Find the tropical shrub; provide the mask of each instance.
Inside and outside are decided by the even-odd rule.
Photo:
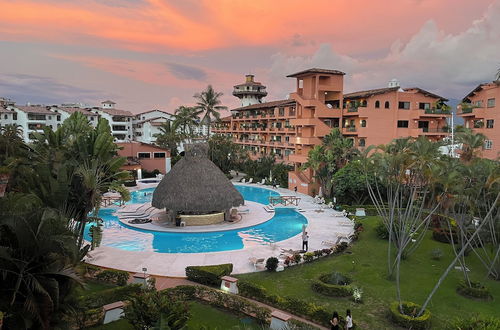
[[[474,330],[478,329],[485,330],[495,330],[500,329],[500,318],[492,317],[485,317],[477,315],[476,316],[458,319],[452,322],[446,329],[453,330]]]
[[[308,252],[304,254],[303,258],[305,262],[312,262],[314,258],[315,255],[314,252]]]
[[[436,248],[431,251],[431,258],[434,260],[441,260],[441,259],[443,256],[443,252],[440,248]]]
[[[126,300],[133,295],[140,293],[143,289],[141,284],[133,284],[104,290],[97,292],[89,293],[85,295],[78,298],[78,304],[83,307],[87,309],[99,308],[107,304],[113,303],[113,302]]]
[[[311,288],[315,291],[322,294],[329,296],[340,297],[345,297],[353,295],[353,286],[349,285],[352,281],[349,277],[341,273],[337,272],[334,272],[330,274],[323,274],[316,280],[311,284]]]
[[[362,296],[363,292],[362,289],[355,287],[353,289],[352,297],[353,301],[357,303],[361,303],[362,301]]]
[[[271,257],[266,260],[266,266],[265,266],[267,270],[272,272],[276,271],[277,267],[278,267],[279,261],[276,257]]]
[[[300,263],[300,262],[302,259],[302,255],[300,254],[296,254],[294,255],[293,256],[293,260],[296,264]]]
[[[481,283],[477,282],[470,282],[471,286],[469,286],[465,280],[461,280],[457,288],[457,292],[463,296],[471,298],[482,299],[491,299],[492,297],[487,287],[483,286]]]
[[[348,246],[347,242],[341,242],[340,244],[336,245],[335,250],[336,253],[341,253],[347,249],[348,247]]]
[[[389,233],[385,224],[381,222],[379,222],[376,226],[375,228],[376,234],[378,238],[387,240],[389,237]]]
[[[221,284],[221,277],[228,275],[230,275],[233,269],[233,265],[229,263],[229,264],[212,265],[202,266],[188,266],[185,270],[187,278],[192,281],[203,284],[215,286],[219,287]]]
[[[431,323],[431,313],[426,309],[421,316],[416,316],[420,310],[421,306],[411,302],[402,302],[403,313],[400,312],[398,302],[393,302],[390,306],[390,312],[391,320],[396,324],[402,327],[409,329],[426,329],[430,328]]]
[[[95,278],[99,281],[117,285],[122,286],[126,285],[130,275],[129,274],[128,272],[120,270],[104,270],[96,275]]]

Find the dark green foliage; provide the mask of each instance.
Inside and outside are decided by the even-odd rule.
[[[253,178],[253,182],[259,182],[265,179],[270,179],[270,175],[272,175],[272,181],[267,181],[266,184],[273,184],[274,180],[280,187],[288,188],[288,172],[292,170],[291,166],[281,163],[277,163],[274,156],[266,156],[260,158],[257,160],[249,160],[245,162],[242,166],[241,170],[249,177]]]
[[[308,252],[304,254],[303,258],[305,262],[312,262],[314,259],[315,253],[313,252]]]
[[[466,297],[480,299],[485,299],[487,300],[492,298],[492,297],[487,287],[483,286],[481,283],[477,282],[470,282],[471,286],[467,285],[469,284],[464,280],[461,280],[457,288],[457,292],[462,295]]]
[[[393,302],[390,306],[390,315],[393,322],[398,325],[404,328],[411,329],[426,329],[430,328],[431,322],[431,313],[426,309],[422,315],[418,317],[415,317],[419,311],[421,306],[411,302],[402,302],[403,314],[399,311],[399,302]]]
[[[296,254],[294,255],[293,256],[293,261],[298,264],[302,259],[302,255],[300,254]]]
[[[185,268],[187,278],[192,281],[203,284],[215,286],[219,287],[221,283],[221,277],[228,275],[230,275],[233,269],[233,264],[221,264],[219,265],[197,266],[189,266]]]
[[[122,286],[126,285],[130,275],[129,274],[128,272],[119,270],[113,270],[109,269],[111,270],[104,270],[96,275],[95,278],[100,281],[121,286]]]
[[[188,299],[197,299],[216,307],[232,310],[238,313],[242,313],[253,316],[262,323],[265,324],[269,318],[271,312],[268,308],[259,306],[237,295],[228,294],[216,289],[200,286],[177,286],[177,287],[165,290],[161,293],[173,297],[188,297]]]
[[[389,236],[389,233],[386,226],[383,222],[380,221],[375,228],[376,233],[378,238],[388,240]]]
[[[336,245],[335,250],[336,253],[341,253],[347,249],[348,247],[348,246],[347,242],[341,242],[340,244]]]
[[[269,294],[266,289],[258,285],[245,281],[239,280],[238,285],[240,295],[248,297],[271,305],[290,312],[297,315],[300,315],[310,320],[319,324],[328,325],[328,321],[331,317],[330,312],[325,307],[317,305],[308,301],[292,297],[285,297]]]
[[[143,169],[142,172],[142,177],[145,178],[156,178],[157,175],[160,174],[160,171],[157,169],[152,170],[154,171],[150,171]]]
[[[161,293],[156,291],[149,291],[130,297],[129,302],[124,309],[124,316],[135,329],[142,330],[150,329],[151,327],[159,324],[165,329],[182,329],[185,325],[189,318],[188,305],[184,302],[176,301]]]
[[[129,297],[135,294],[142,292],[143,288],[141,284],[132,284],[129,285],[113,288],[92,293],[87,294],[78,298],[79,304],[80,305],[88,309],[99,308],[105,305],[118,301],[128,300]]]
[[[485,317],[477,315],[472,317],[461,318],[454,321],[446,328],[452,330],[496,330],[500,329],[500,318],[494,317]]]
[[[311,284],[311,288],[315,291],[322,294],[329,296],[340,297],[344,297],[351,296],[353,292],[353,287],[349,284],[353,281],[348,276],[338,272],[334,272],[330,274],[323,274],[316,280]]]
[[[431,258],[434,260],[441,260],[441,259],[443,256],[443,251],[441,249],[437,248],[431,251]]]
[[[266,266],[265,266],[267,270],[272,272],[276,271],[276,269],[279,263],[279,260],[275,257],[271,257],[266,260]]]
[[[440,228],[434,228],[433,231],[432,235],[433,239],[439,242],[446,243],[451,243],[452,239],[453,239],[454,243],[458,241],[457,232],[452,230],[451,235],[453,236],[450,236],[450,232],[448,229]]]
[[[370,200],[367,188],[366,181],[367,179],[373,181],[370,183],[375,184],[374,177],[365,173],[359,161],[351,161],[347,165],[336,172],[332,177],[333,194],[337,199],[337,203],[352,204],[362,204]]]
[[[209,146],[208,156],[211,161],[221,169],[225,174],[229,174],[230,170],[233,170],[241,167],[248,157],[246,153],[243,149],[241,145],[234,143],[231,138],[223,135],[214,135],[209,138],[208,142]]]
[[[133,187],[137,186],[137,184],[135,180],[131,180],[133,181],[126,181],[122,184],[126,187]]]

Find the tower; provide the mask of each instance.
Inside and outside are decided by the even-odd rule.
[[[267,96],[266,87],[259,82],[254,82],[254,75],[248,74],[245,76],[246,80],[245,83],[234,86],[233,95],[237,97],[241,100],[241,107],[255,104],[262,103],[262,98]]]

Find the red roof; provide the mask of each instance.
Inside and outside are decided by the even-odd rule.
[[[48,110],[46,106],[16,106],[14,107],[26,113],[30,113],[43,114],[52,115],[55,113],[49,110]]]
[[[283,106],[290,106],[295,105],[295,101],[290,99],[286,100],[281,100],[262,103],[259,103],[247,106],[233,109],[230,111],[237,111],[252,110],[268,108],[271,108]]]
[[[135,115],[131,113],[131,112],[123,110],[115,109],[111,109],[99,108],[98,110],[113,116],[123,116],[132,117]]]
[[[345,75],[345,73],[341,71],[336,70],[324,69],[316,68],[312,68],[310,69],[309,69],[292,74],[291,74],[286,77],[296,77],[309,74],[330,74],[341,75]]]

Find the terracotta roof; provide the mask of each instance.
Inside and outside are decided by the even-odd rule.
[[[135,144],[145,145],[159,150],[162,151],[168,151],[170,150],[166,148],[162,148],[154,144],[147,143],[143,142],[135,141],[131,141],[127,142],[116,142],[116,143],[119,147],[127,145],[132,143]]]
[[[291,99],[287,99],[289,100],[281,100],[262,103],[260,103],[243,107],[233,109],[230,111],[256,110],[254,109],[272,108],[282,106],[294,105],[295,101]]]
[[[14,112],[6,109],[7,108],[2,107],[0,107],[0,113],[11,113]]]
[[[404,91],[408,92],[406,91],[416,90],[420,93],[424,94],[426,96],[432,97],[440,99],[444,101],[448,101],[449,100],[445,98],[436,94],[432,93],[417,87],[413,87],[411,88],[404,88]]]
[[[151,118],[143,120],[137,122],[137,124],[139,124],[147,122],[154,121],[160,119],[162,119],[169,120],[163,117],[154,117],[152,118]]]
[[[58,111],[62,111],[67,113],[72,114],[76,112],[79,112],[86,116],[96,116],[98,115],[92,112],[87,109],[82,108],[70,107],[58,107],[56,108]]]
[[[259,82],[246,82],[241,84],[235,85],[234,86],[234,87],[245,86],[261,86],[263,85]]]
[[[333,70],[316,68],[312,68],[310,69],[309,69],[292,74],[291,74],[286,77],[296,77],[307,74],[328,74],[345,75],[345,73],[337,70]]]
[[[47,109],[47,107],[45,106],[16,106],[14,107],[26,113],[30,113],[43,114],[52,115],[55,113]]]
[[[479,85],[473,90],[465,96],[462,100],[463,103],[467,98],[468,98],[479,91],[483,89],[484,86],[486,86],[494,84],[498,86],[500,86],[500,81],[493,81],[490,83],[483,83]]]
[[[223,122],[226,122],[231,121],[232,116],[228,116],[221,118],[222,123]]]
[[[401,87],[391,87],[389,88],[384,88],[376,89],[361,91],[345,94],[344,93],[344,97],[345,99],[358,98],[364,98],[369,97],[374,95],[383,94],[396,91]]]
[[[156,109],[152,109],[154,110],[151,110],[139,113],[135,116],[138,116],[143,114],[150,113],[156,111],[164,113],[169,115],[173,115],[172,113],[162,110]]]
[[[106,101],[101,102],[101,104],[106,104],[104,103],[109,104],[116,104],[116,103],[110,100],[106,100]]]
[[[131,113],[131,112],[123,110],[115,109],[109,109],[100,108],[96,109],[98,110],[113,116],[125,116],[132,117],[135,115]]]

